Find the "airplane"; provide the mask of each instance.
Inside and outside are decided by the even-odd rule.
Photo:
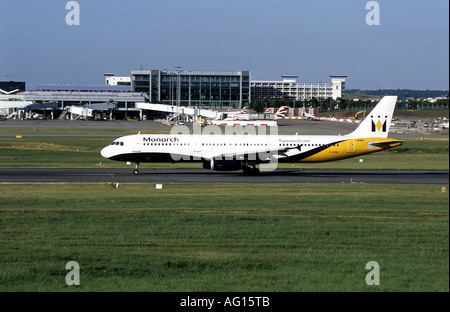
[[[224,119],[225,121],[229,121],[240,120],[247,121],[249,120],[249,116],[247,113],[247,107],[245,107],[239,114],[231,115],[231,116]],[[281,119],[285,118],[289,108],[288,106],[281,106],[274,114],[274,119]],[[270,113],[272,109],[268,108],[263,112],[266,113]]]
[[[241,111],[228,113],[228,117],[223,120],[225,120],[229,121],[229,120],[233,121],[234,120],[248,120],[249,118],[248,111],[248,107],[244,107]]]
[[[308,120],[319,120],[314,114],[306,113],[306,112],[302,115]]]
[[[221,171],[235,171],[242,170],[246,173],[259,173],[261,167],[275,164],[275,168],[278,163],[311,163],[333,161],[350,158],[381,151],[402,145],[402,141],[388,138],[388,134],[396,102],[398,96],[385,96],[380,101],[354,131],[346,135],[248,135],[225,134],[220,135],[200,134],[140,134],[123,136],[115,140],[111,145],[104,147],[100,152],[103,157],[111,160],[131,162],[135,163],[134,174],[139,174],[139,164],[145,162],[175,162],[182,161],[203,163],[203,168]]]
[[[285,119],[289,108],[288,106],[281,106],[275,114],[275,119]],[[287,117],[290,119],[300,119],[315,120],[319,120],[318,117],[313,114],[308,113],[304,112],[302,117]]]
[[[238,121],[236,120],[248,121],[249,119],[248,115],[233,115],[229,117],[228,117],[222,120],[229,121]]]
[[[277,119],[283,119],[285,118],[287,113],[289,109],[289,107],[287,106],[281,106],[274,115],[274,118]]]

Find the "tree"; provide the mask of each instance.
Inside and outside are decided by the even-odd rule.
[[[266,104],[264,100],[258,99],[252,103],[252,107],[256,112],[261,113],[263,112],[266,106]]]

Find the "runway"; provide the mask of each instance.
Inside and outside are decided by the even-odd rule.
[[[257,175],[246,175],[239,171],[235,172],[221,172],[203,169],[191,169],[187,170],[173,169],[143,169],[139,175],[133,175],[131,169],[0,169],[0,183],[124,183],[335,183],[380,184],[426,184],[447,185],[449,181],[449,171],[422,171],[390,170],[326,170],[322,169],[312,170],[278,170]]]

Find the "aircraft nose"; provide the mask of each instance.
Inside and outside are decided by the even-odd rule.
[[[105,158],[109,159],[111,157],[110,146],[108,146],[104,147],[101,151],[101,155]]]

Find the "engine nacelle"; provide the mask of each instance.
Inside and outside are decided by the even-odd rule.
[[[212,158],[210,162],[210,168],[217,171],[235,171],[243,169],[243,165],[241,160],[224,160],[216,159]]]

